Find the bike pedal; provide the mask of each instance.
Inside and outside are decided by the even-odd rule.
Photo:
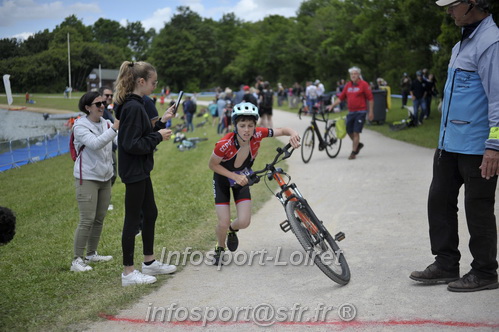
[[[341,240],[345,239],[345,234],[342,232],[338,232],[335,236],[335,240],[338,242],[343,241]]]
[[[288,220],[284,220],[284,221],[280,223],[280,227],[283,232],[288,232],[291,228],[290,224]]]

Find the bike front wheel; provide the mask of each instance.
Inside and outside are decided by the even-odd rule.
[[[310,207],[299,201],[290,201],[286,206],[286,212],[290,226],[298,240],[309,256],[325,275],[335,282],[341,285],[347,284],[350,279],[350,270],[343,252],[324,226],[322,231],[315,226],[321,221],[315,220],[314,215],[310,210]]]
[[[326,148],[326,152],[330,158],[334,158],[338,155],[341,148],[342,140],[337,137],[336,134],[335,125],[331,125],[327,128],[325,136]]]
[[[315,142],[314,132],[312,128],[313,127],[308,127],[305,131],[303,137],[302,136],[301,149],[301,153],[302,159],[304,163],[308,163],[310,160],[312,156],[314,148]]]

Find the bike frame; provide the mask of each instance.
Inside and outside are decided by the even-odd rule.
[[[280,168],[276,168],[275,165],[280,155],[285,152],[289,153],[287,149],[291,146],[288,144],[274,160],[271,164],[267,164],[263,170],[254,172],[252,176],[263,177],[258,174],[262,174],[266,172],[269,179],[272,177],[278,184],[281,190],[274,194],[279,200],[285,209],[289,201],[298,201],[303,204],[310,216],[308,216],[299,210],[296,211],[301,220],[310,233],[314,235],[324,233],[324,227],[315,214],[297,187],[295,183],[289,183],[281,176],[286,173]],[[290,153],[289,155],[282,159],[285,159],[291,155]],[[255,181],[248,184],[252,185]]]
[[[321,133],[318,125],[317,122],[323,122],[325,123],[324,132],[324,136],[326,135],[328,127],[328,119],[326,119],[324,111],[319,113],[322,115],[322,119],[316,117],[317,112],[313,111],[312,112],[312,118],[310,126],[313,130],[314,132],[317,136],[319,140],[319,147],[324,149],[327,145],[327,141],[326,143],[325,139]],[[301,119],[301,114],[300,117]]]
[[[297,187],[295,183],[288,184],[285,180],[281,174],[285,174],[281,169],[277,169],[273,166],[269,171],[272,173],[272,177],[278,184],[281,189],[279,192],[275,193],[275,195],[279,200],[284,208],[291,201],[299,201],[304,204],[311,215],[310,217],[305,214],[299,210],[296,211],[300,219],[311,234],[315,235],[321,231],[318,227],[321,224],[317,224],[312,221],[311,218],[318,220],[314,213]]]

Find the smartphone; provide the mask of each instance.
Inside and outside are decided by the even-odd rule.
[[[176,114],[182,98],[184,93],[183,91],[180,91],[177,97],[177,99],[175,103],[175,107],[173,111],[174,114]]]

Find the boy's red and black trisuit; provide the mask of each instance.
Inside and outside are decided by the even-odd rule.
[[[234,166],[237,154],[240,148],[239,144],[237,140],[236,133],[232,132],[224,136],[220,141],[216,143],[213,153],[222,159],[221,165],[231,172],[242,172],[249,171],[257,155],[260,144],[263,138],[273,137],[273,129],[269,128],[257,127],[250,141],[250,152],[247,158],[239,168]],[[229,205],[230,201],[230,191],[231,185],[228,178],[217,173],[214,173],[213,181],[215,201],[216,205]],[[241,188],[232,188],[235,202],[238,203],[245,200],[251,200],[249,185]]]

